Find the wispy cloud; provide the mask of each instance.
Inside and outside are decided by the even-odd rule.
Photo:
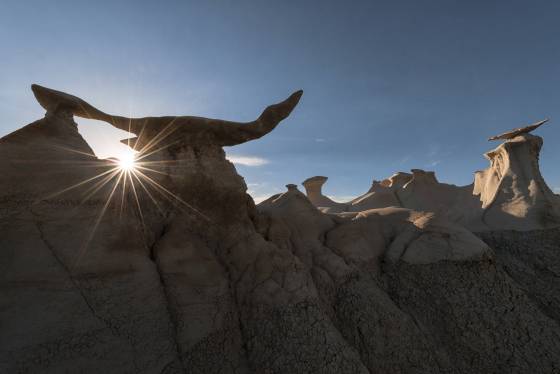
[[[433,144],[430,146],[429,157],[433,157],[440,153],[440,146],[435,144]]]
[[[554,189],[554,193],[559,194],[560,194],[560,187],[555,187]]]
[[[408,156],[404,156],[399,162],[398,161],[399,165],[403,165],[409,161],[411,157],[409,156],[411,155],[406,155]]]
[[[231,155],[227,155],[226,158],[231,162],[235,164],[252,167],[256,167],[268,164],[269,160],[259,157],[255,156]]]
[[[443,161],[440,160],[435,160],[431,162],[428,165],[432,167],[434,167],[438,165]]]
[[[321,142],[326,142],[326,139],[322,138],[317,138],[316,137],[315,142],[323,143]]]

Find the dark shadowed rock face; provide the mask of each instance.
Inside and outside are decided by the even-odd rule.
[[[508,274],[529,296],[538,306],[543,313],[560,322],[560,258],[559,253],[560,229],[549,229],[547,230],[536,230],[528,232],[505,231],[478,233],[483,240],[494,248],[498,260]]]
[[[0,140],[0,249],[2,337],[0,341],[0,372],[45,373],[75,372],[94,373],[387,373],[558,372],[560,356],[558,315],[555,311],[558,277],[552,276],[559,255],[554,251],[557,232],[540,234],[542,246],[535,248],[533,237],[518,241],[514,234],[496,233],[484,238],[493,249],[465,229],[428,214],[401,208],[376,209],[339,215],[323,214],[295,187],[255,206],[234,166],[226,160],[221,145],[174,141],[172,136],[160,143],[161,149],[142,160],[153,172],[141,169],[151,180],[126,189],[113,179],[97,189],[85,181],[110,170],[112,164],[95,158],[77,131],[71,115],[64,115],[71,103],[44,118]],[[543,281],[552,285],[549,291],[542,291]]]

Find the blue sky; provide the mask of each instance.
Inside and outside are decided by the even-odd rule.
[[[283,99],[296,89],[304,89],[302,101],[291,117],[264,139],[227,149],[227,153],[256,166],[236,165],[254,196],[261,197],[283,190],[286,183],[298,183],[313,175],[330,176],[324,192],[334,196],[355,196],[368,190],[372,179],[383,179],[396,171],[417,168],[435,170],[440,181],[458,184],[472,183],[474,171],[488,166],[482,154],[498,144],[486,142],[487,137],[549,116],[552,122],[536,132],[545,138],[540,167],[551,189],[560,187],[560,151],[556,145],[560,135],[560,1],[304,1],[300,0],[204,1],[1,1],[0,10],[0,137],[44,115],[42,109],[33,99],[29,86],[33,82],[75,94],[106,111],[126,115],[196,115],[242,121],[255,119],[265,106]],[[125,135],[100,122],[78,120],[81,132],[101,157],[119,152],[118,138]]]

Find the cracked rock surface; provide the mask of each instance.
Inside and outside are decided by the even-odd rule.
[[[138,202],[130,188],[108,182],[92,192],[90,183],[78,184],[110,169],[107,161],[95,159],[70,116],[58,111],[0,140],[0,289],[0,372],[13,373],[415,373],[519,373],[560,371],[560,330],[558,310],[558,231],[486,232],[478,237],[462,227],[442,220],[435,215],[402,208],[384,208],[336,215],[322,213],[295,187],[256,206],[246,192],[246,185],[218,144],[172,144],[146,158],[159,168],[149,177],[172,194],[175,199],[156,189],[138,187]]]

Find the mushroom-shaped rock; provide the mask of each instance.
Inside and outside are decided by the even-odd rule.
[[[239,144],[262,137],[271,131],[283,120],[288,117],[299,101],[304,91],[298,90],[284,101],[267,107],[255,121],[244,123],[190,116],[172,116],[133,118],[112,115],[104,113],[78,97],[37,85],[33,85],[32,89],[39,103],[49,112],[57,112],[64,111],[80,117],[104,121],[122,130],[134,133],[137,137],[122,141],[138,150],[154,142],[168,138],[184,144],[210,144],[224,146],[230,146]]]
[[[315,176],[305,180],[302,184],[306,190],[306,194],[308,198],[314,206],[322,208],[328,208],[328,212],[337,212],[344,211],[347,204],[339,203],[336,202],[327,197],[322,194],[322,187],[328,179],[328,177],[322,176]]]
[[[286,187],[288,191],[297,191],[298,189],[296,184],[287,184]]]
[[[505,140],[512,139],[518,136],[519,135],[529,133],[549,121],[550,120],[547,119],[540,121],[530,125],[520,128],[515,129],[501,134],[499,135],[493,136],[488,139],[489,141],[496,140]]]
[[[528,230],[560,225],[560,201],[547,185],[540,172],[539,165],[539,154],[543,143],[542,138],[526,133],[522,133],[484,154],[491,164],[486,170],[476,172],[473,194],[478,196],[482,205],[483,212],[482,219],[484,224],[491,229],[503,229]]]

